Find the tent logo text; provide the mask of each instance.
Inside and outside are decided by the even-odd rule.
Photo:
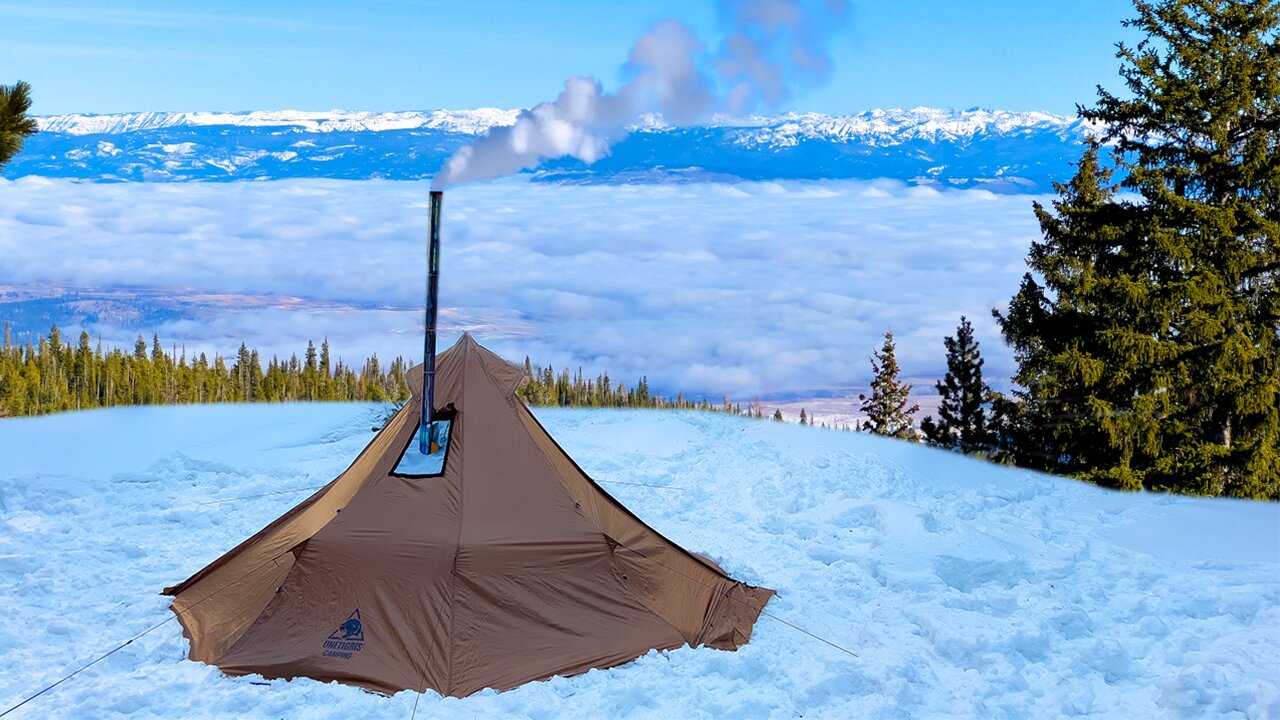
[[[345,621],[340,624],[323,643],[324,651],[322,655],[342,659],[349,659],[363,648],[364,642],[363,627],[359,608],[356,608]]]

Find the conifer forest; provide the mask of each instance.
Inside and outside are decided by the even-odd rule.
[[[301,358],[295,353],[285,360],[275,356],[264,362],[260,352],[242,344],[234,358],[208,357],[203,353],[190,357],[176,347],[165,348],[157,335],[149,343],[140,335],[131,352],[93,342],[85,331],[74,344],[65,341],[56,325],[36,342],[14,343],[6,322],[4,346],[0,349],[0,417],[41,415],[56,412],[132,405],[249,402],[338,401],[403,402],[409,398],[409,362],[399,356],[386,365],[374,355],[355,366],[333,356],[328,342],[309,343]],[[583,407],[656,407],[730,411],[759,414],[758,402],[745,410],[739,405],[687,399],[680,393],[671,399],[651,392],[644,376],[631,386],[612,380],[607,372],[595,377],[533,364],[526,357],[524,369],[528,379],[519,392],[529,404]]]

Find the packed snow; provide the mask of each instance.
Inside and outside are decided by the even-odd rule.
[[[232,677],[186,658],[187,645],[159,590],[187,577],[341,472],[369,439],[387,408],[366,403],[281,406],[137,407],[0,422],[0,608],[9,630],[0,636],[0,712],[144,631],[154,630],[13,713],[12,718],[207,717],[410,718],[448,718],[507,717],[681,718],[1162,717],[1280,718],[1280,505],[1104,491],[1079,482],[1013,470],[898,441],[714,414],[648,411],[537,410],[538,417],[584,468],[648,523],[688,549],[709,555],[735,577],[779,590],[748,644],[735,653],[694,647],[649,654],[625,666],[456,699],[402,692],[390,698],[335,684]]]

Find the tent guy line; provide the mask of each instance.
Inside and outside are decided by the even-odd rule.
[[[254,495],[198,502],[197,505],[213,505],[284,494],[288,494],[323,489],[325,485],[278,491]],[[667,490],[684,491],[686,488],[675,486],[657,485],[624,481],[596,480],[596,482],[603,483],[635,486]]]
[[[120,644],[108,652],[89,662],[2,712],[0,718],[4,717],[51,690],[159,628],[176,619],[178,615],[174,614]],[[858,658],[858,654],[830,640],[803,628],[765,609],[761,609],[760,613],[796,631],[853,657]],[[711,587],[697,578],[689,575],[654,558],[646,558],[659,565],[700,585]],[[189,611],[209,600],[230,586],[225,586],[185,610]],[[750,605],[721,591],[723,598],[746,605]],[[411,717],[416,717],[416,709],[422,693],[418,692]],[[305,488],[296,490],[280,492],[298,492],[320,488]],[[279,559],[274,557],[267,563],[263,563],[262,567]],[[227,502],[244,498],[233,498],[217,502]],[[619,549],[624,549],[640,554],[634,550],[620,546]],[[621,483],[640,485],[639,483]],[[666,486],[649,486],[662,488]]]
[[[594,482],[601,483],[637,486],[658,489],[683,491],[685,488],[677,486],[658,485],[634,482],[607,480],[597,480]]]
[[[177,610],[174,613],[160,622],[150,627],[97,658],[83,665],[72,672],[9,708],[0,714],[1,719],[32,700],[51,690],[89,668],[128,646],[157,629],[178,618]],[[209,595],[185,609],[186,613],[214,597],[232,585],[228,585],[215,591]],[[272,558],[253,569],[256,571],[272,563],[278,563],[280,555]]]
[[[860,657],[858,654],[830,640],[798,626],[762,608],[760,614],[771,618],[786,626],[791,628],[811,638],[819,641],[833,648],[856,658]],[[667,565],[656,558],[648,557],[630,548],[618,547],[635,553],[665,568],[694,582],[713,589],[697,578],[693,577]],[[722,598],[748,606],[746,602],[730,596],[725,592],[721,591]]]
[[[199,502],[198,505],[212,505],[239,501],[243,500],[259,498],[276,495],[297,493],[301,492],[318,490],[326,486],[324,485],[312,487],[278,491],[254,495]]]
[[[118,646],[30,696],[1,713],[0,718],[4,717],[66,681],[128,646],[137,640],[166,624],[176,619],[176,615],[172,615],[131,638]]]
[[[802,628],[778,616],[771,613],[766,610],[762,610],[761,614],[773,619],[803,634],[826,644],[833,648],[856,658],[860,657],[858,654],[834,642]]]
[[[634,554],[638,559],[621,563],[610,559],[610,565],[623,568],[620,583],[626,583],[629,575],[638,575],[640,581],[662,582],[661,568],[673,577],[678,576],[707,591],[747,610],[742,617],[706,601],[707,597],[687,587],[681,588],[670,617],[659,615],[651,608],[625,605],[628,595],[610,600],[619,607],[635,614],[646,612],[653,614],[674,632],[664,635],[653,629],[654,637],[640,637],[635,644],[661,649],[703,645],[725,649],[735,649],[749,639],[752,624],[761,613],[774,591],[747,585],[728,576],[720,567],[704,557],[688,552],[660,535],[599,487],[546,432],[515,394],[518,379],[523,376],[520,369],[481,347],[465,333],[455,346],[441,356],[443,375],[447,382],[442,387],[451,408],[456,401],[478,418],[503,418],[502,413],[511,413],[508,423],[490,422],[491,429],[507,430],[506,434],[492,433],[497,439],[484,435],[476,437],[507,447],[515,462],[525,468],[536,467],[544,469],[542,473],[530,475],[514,485],[496,485],[490,454],[483,452],[489,446],[471,441],[457,450],[464,453],[452,459],[454,474],[462,473],[465,466],[478,468],[466,476],[477,498],[484,499],[486,490],[492,495],[496,488],[512,494],[517,489],[553,489],[566,494],[526,492],[521,497],[527,500],[541,502],[550,512],[566,508],[561,514],[564,518],[553,529],[572,539],[583,533],[600,532],[607,542],[595,551],[610,556],[618,552]],[[413,431],[418,429],[407,404],[365,449],[347,470],[318,495],[298,506],[269,527],[282,534],[294,530],[289,521],[317,525],[306,538],[288,537],[287,552],[279,553],[280,548],[266,544],[258,554],[258,562],[252,562],[252,553],[225,556],[178,586],[165,588],[164,594],[176,597],[170,607],[174,614],[84,665],[6,711],[4,716],[53,689],[175,618],[187,629],[207,627],[208,623],[201,624],[200,620],[217,615],[219,611],[235,610],[235,602],[244,602],[244,579],[259,577],[261,570],[276,564],[277,570],[264,578],[264,592],[275,590],[267,606],[306,602],[306,595],[280,595],[283,585],[279,585],[288,574],[324,568],[325,556],[298,552],[299,548],[312,540],[317,533],[330,528],[338,528],[332,534],[351,533],[366,526],[386,503],[378,504],[379,495],[361,495],[361,490],[382,488],[384,494],[406,487],[439,488],[438,483],[411,483],[416,477],[427,478],[431,475],[403,477],[409,483],[377,482],[388,470],[398,447],[404,447],[408,453]],[[447,657],[449,670],[445,681],[429,678],[423,683],[407,683],[397,676],[384,681],[372,676],[359,678],[363,687],[390,694],[407,687],[421,692],[420,684],[444,694],[463,697],[485,687],[505,688],[555,675],[571,675],[602,665],[595,660],[589,663],[575,662],[576,657],[567,651],[561,661],[546,667],[515,667],[507,676],[454,678],[453,655]],[[295,672],[284,674],[274,674],[268,655],[264,665],[232,657],[229,661],[220,654],[202,659],[197,651],[202,640],[205,647],[215,647],[219,638],[202,637],[199,633],[191,633],[191,656],[219,666],[229,674],[257,674],[268,678],[305,676],[328,679],[323,660],[307,654],[309,648],[297,649],[300,654],[316,663],[316,674]],[[238,560],[240,565],[235,581],[225,582],[200,597],[190,597],[201,592],[199,584],[218,570]],[[491,527],[495,519],[503,519],[502,504],[470,504],[472,521],[479,528]],[[352,629],[345,631],[359,637],[345,659],[362,649],[364,644],[364,630],[356,601]],[[813,639],[818,640],[853,657],[858,656],[848,649],[768,613],[773,618]],[[606,666],[622,664],[637,657],[634,647],[620,645]],[[659,557],[666,550],[684,553],[678,556],[698,564],[683,568],[675,567]],[[539,525],[522,528],[536,540],[549,531]],[[460,540],[454,548],[444,543],[439,549],[447,554],[452,548],[454,568],[462,545]],[[539,595],[523,598],[538,608],[548,603]],[[569,569],[587,568],[572,579],[594,569],[592,563],[580,563]],[[225,603],[224,591],[237,587],[239,595]],[[681,603],[698,611],[680,615]],[[472,391],[465,398],[461,391],[467,379]],[[264,653],[274,652],[278,644],[269,644]],[[629,543],[613,541],[613,537],[629,538]],[[485,665],[497,673],[505,667]],[[459,512],[459,538],[464,526]],[[592,506],[594,497],[607,503]],[[352,504],[360,496],[369,502]],[[423,398],[422,388],[410,388],[417,390],[418,398]],[[706,579],[695,571],[708,570]],[[461,478],[453,477],[451,481],[461,486]],[[546,460],[544,466],[534,462],[539,458]],[[421,521],[413,521],[411,516],[409,524],[415,526]],[[299,562],[305,564],[301,570],[295,569]],[[219,605],[209,603],[216,598],[220,599]],[[348,511],[337,520],[337,512]],[[243,643],[238,640],[233,646],[238,648]],[[591,511],[580,511],[585,504]],[[223,666],[219,659],[226,661],[229,667]],[[298,493],[307,489],[291,489]],[[281,559],[290,559],[282,566]],[[391,473],[384,477],[398,477]],[[279,575],[281,567],[286,575]],[[468,396],[471,402],[464,405]]]

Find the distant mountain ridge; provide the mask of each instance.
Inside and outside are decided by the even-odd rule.
[[[983,187],[1006,192],[1045,191],[1052,181],[1064,179],[1086,136],[1097,129],[1082,120],[1043,112],[912,108],[868,111],[844,116],[803,113],[718,120],[698,126],[672,127],[655,117],[647,118],[605,158],[589,166],[575,160],[550,160],[533,176],[539,180],[604,183],[718,180],[849,179],[890,178],[912,183],[956,187]],[[41,129],[5,170],[4,176],[70,177],[102,181],[216,181],[310,177],[354,179],[418,179],[433,176],[448,155],[494,126],[514,124],[519,110],[484,109],[383,112],[342,111],[158,112],[105,115],[61,115],[36,118]]]
[[[73,114],[37,117],[40,131],[75,135],[114,134],[180,127],[211,126],[297,128],[303,131],[325,132],[342,131],[380,131],[424,128],[471,134],[482,134],[493,126],[514,124],[518,110],[502,110],[491,107],[472,110],[451,111],[447,110],[426,111],[382,112],[336,110],[319,112],[290,110],[239,112],[147,112],[116,114]]]

